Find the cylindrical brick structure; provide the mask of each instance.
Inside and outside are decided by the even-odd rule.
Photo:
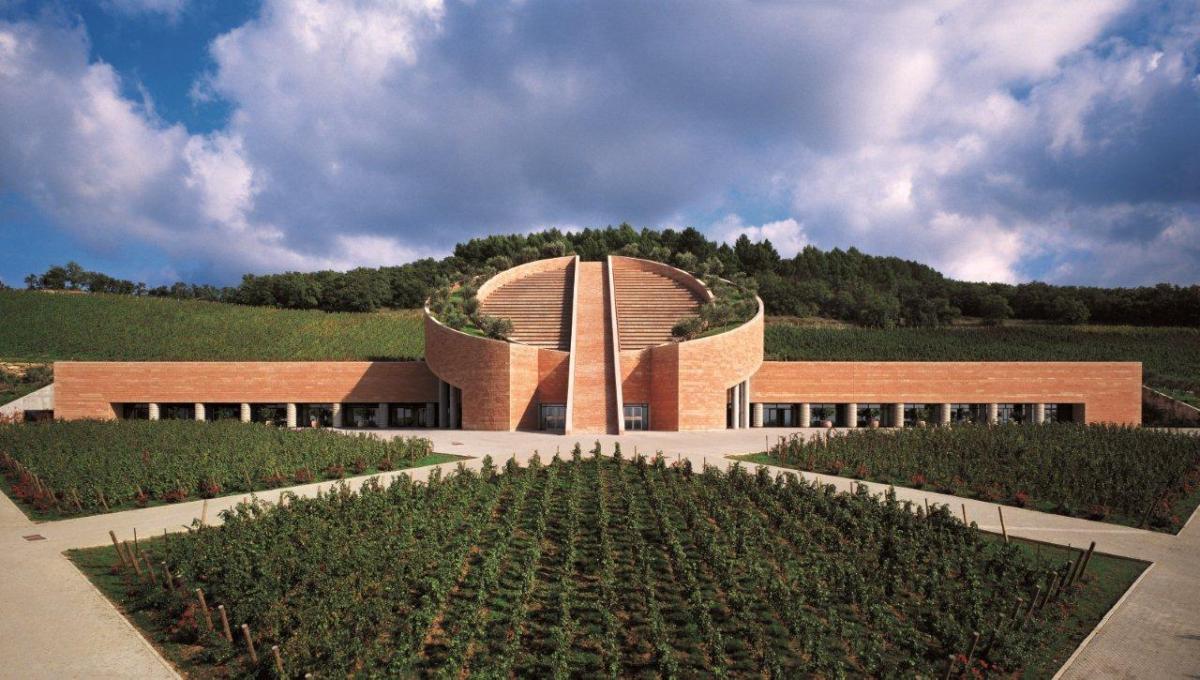
[[[905,403],[896,403],[892,405],[893,410],[892,419],[892,426],[895,427],[900,428],[904,427],[904,415]]]
[[[240,403],[240,420],[244,423],[248,423],[252,421],[251,406],[249,403]]]
[[[291,428],[297,428],[297,405],[294,403],[286,403],[286,427]]]
[[[948,425],[951,423],[952,411],[952,404],[946,403],[939,404],[938,422],[942,425]]]
[[[1045,424],[1045,403],[1035,403],[1033,406],[1033,422],[1036,424]]]
[[[199,421],[203,421],[206,419],[206,415],[205,404],[199,402],[194,404],[194,420]]]
[[[148,404],[148,419],[152,421],[158,421],[160,418],[160,411],[159,404],[153,402]]]
[[[806,402],[799,404],[799,418],[798,427],[807,428],[812,425],[811,404]]]
[[[993,402],[987,404],[986,416],[988,424],[993,425],[998,423],[998,404]]]
[[[847,403],[845,406],[846,420],[845,427],[852,428],[858,428],[858,403]]]
[[[758,428],[763,427],[763,403],[754,403],[752,406],[752,426]]]
[[[343,421],[342,404],[336,402],[331,404],[331,415],[332,427],[337,428],[343,427]]]

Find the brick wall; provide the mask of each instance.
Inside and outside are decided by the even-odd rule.
[[[97,418],[108,419],[115,417],[113,403],[239,403],[428,402],[437,400],[436,380],[423,361],[406,362],[58,362],[54,364],[55,386],[55,416],[61,419]]]
[[[764,362],[750,382],[753,402],[873,403],[1083,403],[1086,422],[1141,423],[1141,390],[1142,368],[1139,362]]]

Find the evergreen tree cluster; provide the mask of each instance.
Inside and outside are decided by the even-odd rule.
[[[997,324],[1011,318],[1074,324],[1089,322],[1160,326],[1200,326],[1200,285],[1123,288],[1057,286],[1036,282],[1014,285],[956,281],[923,264],[898,258],[867,255],[854,248],[823,251],[809,245],[791,258],[782,258],[769,241],[753,242],[743,234],[733,245],[711,241],[694,228],[655,230],[622,226],[567,232],[554,229],[533,233],[488,236],[457,245],[453,255],[442,260],[424,259],[394,267],[245,276],[237,287],[220,287],[182,283],[154,288],[85,270],[74,262],[25,279],[30,289],[66,289],[218,301],[285,308],[354,311],[420,307],[438,286],[481,268],[500,270],[536,259],[576,254],[585,260],[599,260],[612,253],[666,262],[696,274],[750,279],[771,315],[822,316],[872,327],[937,326],[967,315]]]

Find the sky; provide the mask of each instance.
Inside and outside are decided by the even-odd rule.
[[[716,240],[768,238],[785,257],[808,245],[908,257],[965,280],[1118,286],[1200,282],[1200,4],[1120,0],[965,0],[826,2],[446,0],[98,0],[33,2],[0,0],[0,281],[19,286],[25,275],[73,259],[88,268],[149,283],[235,283],[242,274],[386,265],[449,254],[455,243],[481,235],[626,223],[659,228],[693,226]]]

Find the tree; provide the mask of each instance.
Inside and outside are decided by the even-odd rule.
[[[1074,325],[1086,323],[1090,316],[1090,311],[1084,303],[1077,299],[1060,295],[1054,298],[1048,307],[1048,312],[1052,319],[1061,323]]]
[[[992,293],[987,293],[980,298],[979,303],[979,315],[988,325],[1000,325],[1004,320],[1013,317],[1013,311],[1004,297],[998,294]]]

